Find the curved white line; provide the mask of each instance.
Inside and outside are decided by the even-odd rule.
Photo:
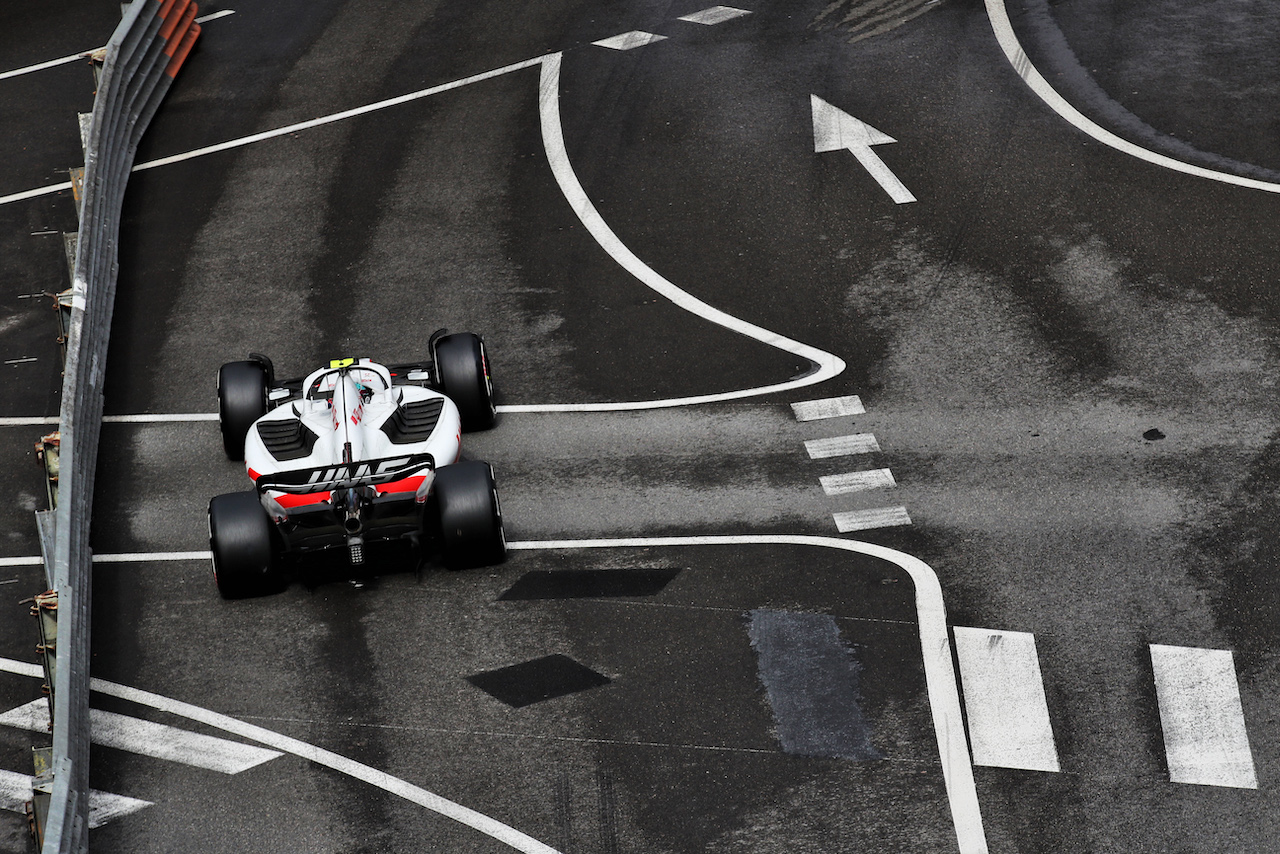
[[[950,808],[961,854],[986,854],[987,848],[953,666],[942,591],[933,568],[908,554],[874,544],[837,538],[803,535],[768,534],[614,538],[508,542],[509,550],[534,550],[723,545],[800,545],[831,548],[863,554],[893,563],[909,575],[915,588],[918,627],[928,695]],[[372,768],[251,724],[139,690],[94,680],[93,689],[173,712],[317,762],[391,791],[427,808],[454,817],[436,806],[447,805],[472,817],[480,815]],[[0,658],[0,669],[33,677],[43,676],[40,666]],[[208,552],[169,552],[150,555],[155,560],[208,559]],[[95,559],[110,562],[118,556],[102,555]],[[141,560],[144,555],[128,555],[129,560]],[[507,828],[524,840],[529,837]],[[545,851],[545,847],[524,850]]]
[[[814,363],[817,370],[785,382],[720,393],[657,400],[607,403],[509,405],[501,408],[509,412],[556,412],[627,411],[673,407],[753,397],[815,385],[841,374],[847,365],[837,356],[773,332],[723,312],[683,291],[648,266],[626,247],[605,222],[584,191],[570,163],[564,141],[559,108],[559,84],[562,53],[553,53],[379,102],[206,147],[136,165],[134,172],[174,163],[317,127],[416,100],[524,69],[540,65],[540,118],[545,150],[559,188],[588,232],[613,259],[642,283],[681,308],[718,325]],[[1,204],[55,192],[71,187],[68,183],[0,197]],[[16,426],[20,419],[0,419],[0,426]],[[164,420],[164,416],[151,416],[139,420]],[[109,417],[103,421],[126,420]]]
[[[95,678],[90,685],[95,691],[193,720],[319,764],[380,788],[474,829],[519,851],[529,854],[560,854],[556,850],[496,820],[377,769],[288,736],[206,709],[150,692]],[[42,667],[0,657],[0,670],[36,678],[43,678]]]
[[[917,616],[926,683],[943,772],[960,854],[987,854],[988,850],[974,780],[966,732],[963,723],[940,583],[934,570],[922,561],[905,553],[873,544],[830,537],[778,534],[774,535],[737,535],[678,537],[653,537],[577,540],[508,542],[508,549],[516,550],[759,544],[787,544],[833,548],[867,555],[893,563],[909,575],[915,587]]]
[[[541,126],[545,150],[554,176],[563,194],[579,219],[603,249],[621,266],[642,283],[681,308],[720,326],[812,362],[819,367],[816,371],[789,381],[756,388],[673,399],[615,403],[509,406],[506,411],[527,412],[566,411],[615,411],[671,407],[744,398],[809,386],[835,377],[845,369],[845,362],[834,355],[762,328],[713,307],[677,287],[640,260],[615,234],[589,199],[570,164],[563,136],[559,106],[559,85],[562,53],[543,56],[539,95]]]
[[[1280,184],[1251,179],[1196,166],[1150,151],[1123,139],[1093,122],[1062,97],[1034,67],[1022,48],[1013,29],[1003,0],[985,0],[986,9],[997,41],[1014,69],[1033,91],[1052,109],[1071,124],[1099,142],[1147,162],[1182,173],[1248,188],[1280,193]]]

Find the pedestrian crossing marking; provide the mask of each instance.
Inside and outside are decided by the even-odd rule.
[[[962,684],[974,764],[979,765],[1058,773],[1060,766],[1049,715],[1034,635],[1028,633],[959,627],[953,629]]]
[[[1244,719],[1232,651],[1188,648],[1152,644],[1150,648],[1157,698],[1171,782],[1239,788],[1256,789],[1258,784]]]

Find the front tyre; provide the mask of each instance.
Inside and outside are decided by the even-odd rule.
[[[222,597],[228,599],[243,598],[279,592],[284,586],[273,552],[271,522],[260,503],[257,493],[251,491],[214,496],[209,505],[209,532],[215,582]]]
[[[460,414],[462,430],[469,432],[490,429],[496,421],[496,410],[487,356],[482,338],[471,332],[443,336],[435,344],[434,360],[442,391],[457,405]]]
[[[268,404],[269,377],[267,368],[258,361],[240,361],[223,364],[219,371],[217,385],[219,408],[219,419],[226,455],[231,460],[244,460],[245,436],[255,421],[267,412]]]
[[[465,461],[436,469],[434,487],[434,502],[441,540],[442,562],[452,570],[498,564],[506,557],[506,544],[502,518],[492,467],[484,461]]]

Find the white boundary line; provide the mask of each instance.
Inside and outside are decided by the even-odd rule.
[[[498,407],[504,412],[555,412],[634,411],[740,399],[791,390],[821,383],[842,373],[847,365],[838,356],[775,333],[715,308],[684,291],[653,270],[624,245],[591,202],[571,166],[564,140],[559,105],[560,72],[563,53],[554,53],[387,100],[138,165],[134,171],[170,164],[343,120],[536,66],[541,66],[539,90],[540,121],[545,151],[555,180],[572,209],[599,245],[627,272],[678,307],[712,323],[813,363],[816,370],[786,382],[719,393],[657,400],[603,403],[567,404],[521,404]],[[104,423],[130,421],[206,420],[207,416],[141,415],[106,417]],[[58,185],[0,198],[0,204],[66,188]],[[26,426],[57,421],[0,418],[0,426]]]
[[[679,288],[653,270],[625,246],[600,215],[581,185],[570,163],[564,141],[559,106],[561,52],[543,57],[539,93],[542,136],[549,163],[562,192],[583,225],[616,262],[642,283],[681,308],[711,322],[768,345],[808,360],[818,366],[816,371],[787,382],[751,389],[673,399],[641,402],[561,405],[551,409],[535,406],[512,406],[507,410],[522,412],[555,411],[614,411],[668,407],[737,399],[799,388],[823,382],[841,373],[846,364],[835,355],[785,337],[720,311]]]
[[[14,69],[0,73],[0,80],[13,78],[59,66],[79,60],[88,58],[98,51],[105,50],[105,46],[24,67]],[[195,22],[202,24],[235,14],[235,10],[225,10],[195,18]]]
[[[987,847],[960,704],[941,588],[935,571],[924,562],[902,552],[869,543],[831,537],[775,534],[771,535],[726,535],[618,538],[508,542],[511,551],[604,548],[634,548],[733,545],[798,545],[831,548],[867,555],[893,563],[909,575],[915,588],[918,627],[927,689],[944,778],[960,854],[987,854]],[[338,755],[230,717],[146,692],[94,679],[93,689],[180,715],[319,763],[384,789],[482,831],[522,851],[553,852],[549,848],[487,817],[391,776]],[[209,552],[171,552],[148,555],[102,555],[94,558],[101,562],[208,559]],[[39,666],[0,658],[0,670],[38,678],[44,674]],[[522,848],[486,829],[496,826],[538,847]]]
[[[94,51],[91,50],[28,66],[0,73],[0,80],[13,78],[59,66],[89,57]]]
[[[200,707],[150,692],[95,678],[90,685],[95,691],[199,722],[316,763],[375,786],[474,829],[526,854],[560,854],[556,850],[496,820],[379,770],[291,737]],[[38,678],[44,677],[41,668],[21,662],[0,658],[0,670]]]
[[[185,152],[135,165],[131,171],[136,172],[185,161],[336,122],[428,97],[512,72],[541,64],[542,56],[436,86],[332,114]],[[71,189],[71,182],[60,183],[0,197],[0,205]]]
[[[1251,179],[1196,166],[1150,151],[1132,143],[1103,128],[1085,116],[1058,93],[1031,63],[1020,44],[1009,20],[1004,0],[985,0],[986,9],[997,41],[1014,69],[1032,90],[1053,110],[1072,125],[1096,140],[1117,150],[1155,165],[1186,174],[1252,189],[1280,194],[1280,184]]]
[[[522,550],[722,545],[803,545],[838,549],[875,557],[895,564],[910,576],[915,587],[917,616],[926,683],[943,772],[960,854],[984,854],[988,851],[962,716],[940,583],[934,570],[922,561],[905,553],[873,544],[830,537],[778,534],[774,535],[738,535],[509,542],[508,549]]]

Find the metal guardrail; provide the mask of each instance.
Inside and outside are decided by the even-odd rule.
[[[46,672],[51,670],[53,745],[49,774],[36,782],[49,790],[48,810],[42,837],[42,854],[69,854],[88,851],[89,809],[89,729],[91,586],[90,516],[103,406],[102,388],[117,279],[120,213],[126,184],[140,139],[201,30],[194,20],[198,8],[189,0],[133,0],[106,48],[85,151],[85,171],[60,417],[61,447],[56,509],[37,515],[50,590],[56,593],[57,623],[56,645],[46,653]],[[49,654],[56,654],[56,667],[50,667]]]

